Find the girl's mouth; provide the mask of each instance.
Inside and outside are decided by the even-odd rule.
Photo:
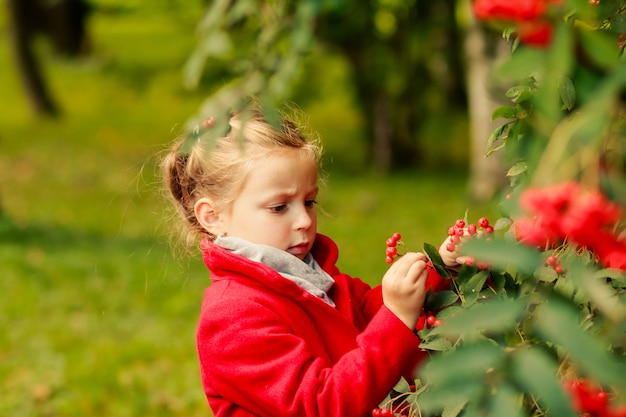
[[[305,255],[308,251],[308,244],[306,243],[303,243],[296,245],[289,248],[288,249],[287,251],[292,254],[296,256],[301,255]]]

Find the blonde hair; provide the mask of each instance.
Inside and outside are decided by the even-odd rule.
[[[195,215],[194,206],[197,200],[203,197],[210,197],[217,211],[228,211],[242,188],[254,163],[275,153],[289,149],[301,150],[303,156],[312,157],[319,165],[322,150],[318,140],[307,139],[301,132],[293,121],[283,117],[275,127],[266,120],[260,111],[255,110],[250,113],[233,115],[228,122],[228,130],[225,135],[216,138],[210,133],[214,133],[215,127],[208,127],[203,134],[193,135],[184,135],[178,138],[162,161],[161,165],[165,184],[173,201],[180,218],[184,221],[183,235],[188,245],[204,237],[213,240],[217,237],[202,228]]]

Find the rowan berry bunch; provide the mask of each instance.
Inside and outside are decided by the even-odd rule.
[[[386,263],[391,264],[393,263],[396,257],[401,256],[398,252],[397,247],[399,245],[404,246],[404,242],[401,241],[401,233],[395,232],[386,242]]]
[[[547,265],[553,269],[557,274],[561,275],[563,272],[563,268],[561,263],[558,258],[554,255],[551,255],[547,257],[546,261],[546,265]]]
[[[486,235],[490,235],[494,233],[494,228],[486,217],[482,217],[478,219],[477,224],[471,223],[466,225],[466,221],[462,219],[457,219],[453,225],[449,227],[448,232],[449,239],[445,249],[450,252],[455,252],[458,246],[462,241],[466,237],[474,238]],[[474,258],[468,257],[465,263],[469,266],[473,266],[475,265],[482,270],[491,268],[489,264],[484,262],[476,262]]]
[[[443,322],[439,319],[437,319],[435,315],[431,314],[429,314],[426,318],[426,320],[425,321],[427,326],[431,328],[434,327],[439,327],[442,323]]]
[[[385,408],[377,408],[379,407],[372,409],[372,417],[394,417],[395,413],[391,409]]]
[[[612,408],[609,402],[609,398],[607,393],[598,387],[594,386],[590,381],[583,379],[568,380],[564,383],[566,391],[572,396],[573,403],[575,410],[585,416],[592,417],[626,417],[626,407],[616,408]]]
[[[416,417],[420,415],[419,410],[412,404],[423,389],[417,390],[416,385],[408,385],[400,391],[392,390],[392,393],[387,400],[380,404],[379,407],[373,408],[371,412],[372,417]]]
[[[486,217],[481,217],[476,224],[471,223],[466,225],[466,221],[462,219],[457,219],[453,225],[449,227],[448,232],[449,239],[445,249],[450,252],[454,252],[462,241],[462,238],[473,237],[478,237],[484,235],[489,235],[494,232],[494,228]],[[405,246],[404,242],[401,240],[402,236],[400,233],[396,232],[386,240],[386,263],[392,264],[396,257],[403,256],[398,250],[398,246]],[[489,269],[489,264],[482,262],[476,263],[473,258],[468,257],[466,262],[469,267],[475,265],[480,269]]]

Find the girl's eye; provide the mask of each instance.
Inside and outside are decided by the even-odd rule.
[[[315,204],[317,204],[317,201],[313,199],[314,200],[307,200],[305,201],[305,205],[307,208],[311,208],[314,207]]]
[[[269,208],[270,212],[275,213],[279,213],[285,210],[287,206],[284,204],[279,205],[270,207]]]

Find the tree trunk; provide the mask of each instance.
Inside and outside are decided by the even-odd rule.
[[[373,146],[373,164],[376,172],[387,172],[390,170],[392,155],[392,150],[391,141],[392,135],[390,123],[388,100],[384,93],[379,91],[374,99],[373,108],[373,113],[372,126],[374,143]]]
[[[87,33],[87,18],[91,11],[89,5],[82,0],[64,0],[55,2],[45,7],[44,11],[46,18],[46,28],[49,36],[54,46],[56,53],[63,56],[75,57],[87,52],[89,49],[89,45]]]
[[[31,19],[41,16],[37,2],[33,0],[7,0],[7,4],[13,50],[18,69],[31,107],[34,113],[39,116],[55,116],[59,113],[58,108],[47,89],[31,43],[34,32]]]
[[[505,97],[502,91],[494,92],[498,87],[489,84],[489,73],[498,58],[504,56],[507,52],[507,46],[500,36],[496,38],[494,34],[486,31],[474,21],[467,33],[465,45],[467,64],[468,108],[470,120],[470,137],[471,145],[470,176],[468,184],[468,191],[471,197],[478,201],[486,201],[492,198],[506,183],[506,178],[503,162],[498,152],[486,157],[486,145],[491,132],[501,125],[501,121],[493,121],[491,117],[495,109],[505,104],[498,101],[493,97]]]

